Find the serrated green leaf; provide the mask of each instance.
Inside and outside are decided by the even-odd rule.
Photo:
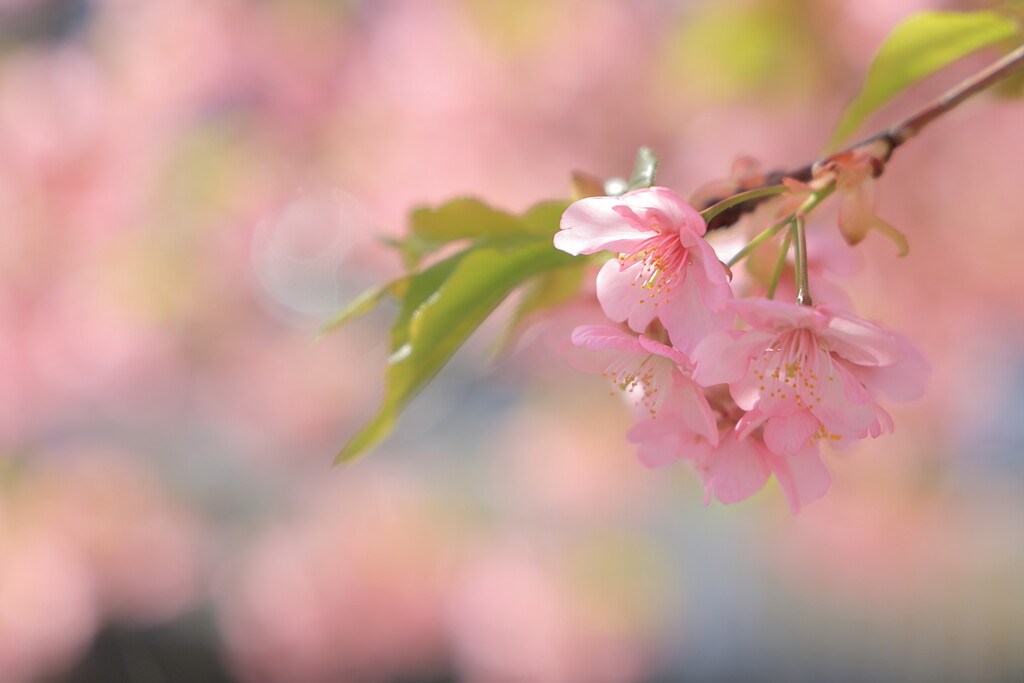
[[[638,150],[634,168],[628,186],[627,191],[650,187],[654,184],[655,176],[659,163],[658,158],[650,148],[641,146]]]
[[[393,334],[392,356],[385,374],[386,386],[385,397],[377,414],[341,451],[335,462],[345,461],[373,447],[390,433],[401,410],[429,382],[473,332],[514,289],[538,274],[571,263],[574,258],[557,250],[546,240],[535,240],[529,244],[512,247],[478,247],[467,250],[459,259],[438,288],[428,294],[429,286],[418,287],[410,281],[402,312],[411,311],[407,320],[395,322],[401,332]]]
[[[845,110],[828,144],[828,149],[834,149],[854,132],[874,112],[902,90],[935,72],[982,48],[1014,36],[1019,31],[1016,22],[1009,17],[990,11],[981,11],[964,13],[924,11],[914,14],[895,27],[880,48],[871,65],[860,92]]]

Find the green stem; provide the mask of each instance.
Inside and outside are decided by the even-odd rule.
[[[804,217],[798,214],[794,219],[791,235],[795,235],[795,264],[797,288],[796,302],[801,305],[808,306],[812,305],[812,299],[810,294],[809,285],[806,238]]]
[[[793,236],[792,228],[786,235],[781,246],[779,255],[770,282],[766,297],[769,299],[773,299],[785,265]]]
[[[706,223],[709,222],[719,214],[726,210],[744,202],[785,192],[787,189],[786,185],[778,184],[741,192],[726,198],[705,209],[700,212]]]
[[[784,219],[761,232],[725,263],[730,268],[748,255],[758,246],[766,240],[777,234],[780,230],[788,225],[797,217],[804,218],[834,191],[836,185],[832,183],[816,191],[794,212]]]
[[[796,212],[794,212],[793,217],[798,217],[806,219],[810,212],[827,199],[836,190],[835,182],[833,181],[827,185],[815,191],[810,198],[804,202]]]
[[[727,261],[726,265],[731,268],[748,255],[759,245],[776,234],[791,222],[793,216],[788,217],[764,230],[756,236],[736,254]]]

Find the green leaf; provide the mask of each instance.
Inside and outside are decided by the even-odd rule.
[[[559,229],[561,217],[571,202],[564,200],[549,200],[535,205],[526,212],[521,220],[523,230],[534,235],[548,237],[552,237]]]
[[[511,235],[522,234],[521,223],[517,217],[495,209],[479,200],[471,198],[459,198],[446,203],[435,209],[425,207],[414,210],[411,216],[411,235],[428,243],[442,244],[460,239]]]
[[[494,353],[496,357],[506,351],[517,336],[524,321],[532,314],[564,304],[574,298],[581,288],[584,277],[590,264],[588,259],[578,259],[565,266],[536,276],[526,283],[523,297],[494,345]]]
[[[654,183],[655,176],[659,163],[658,158],[650,148],[641,146],[638,150],[634,168],[628,184],[627,191],[651,187]]]
[[[828,149],[834,149],[854,132],[871,114],[904,89],[927,76],[980,49],[1014,36],[1018,30],[1016,22],[1007,16],[988,11],[962,13],[923,11],[910,16],[893,30],[880,48],[871,65],[860,92],[847,107],[828,143]]]
[[[419,226],[423,233],[437,239],[435,246],[442,240],[476,237],[474,246],[481,246],[520,242],[540,236],[549,237],[558,231],[560,219],[570,202],[563,200],[551,200],[537,204],[520,218],[497,211],[474,199],[459,199],[444,205],[439,210],[419,209],[413,213],[414,226]],[[402,277],[364,292],[338,312],[319,329],[317,338],[374,309],[386,295],[404,299],[399,321],[408,320],[414,310],[441,285],[461,258],[468,252],[462,251],[418,273]],[[405,252],[411,250],[416,253],[409,267],[414,266],[426,251],[435,247],[428,247],[428,239],[387,240],[389,244]],[[493,220],[495,224],[474,227],[463,222],[471,218],[482,221]],[[443,225],[441,219],[450,219],[463,224],[452,227]],[[406,288],[411,285],[412,295],[405,297]]]
[[[386,295],[401,296],[409,278],[402,277],[380,286],[375,287],[365,291],[338,312],[319,329],[316,336],[319,337],[339,327],[349,321],[365,314],[374,309]]]
[[[338,312],[321,327],[316,336],[319,337],[364,314],[376,307],[385,296],[392,296],[402,299],[402,306],[396,322],[392,328],[392,337],[399,335],[402,340],[398,345],[404,342],[405,328],[413,312],[420,305],[440,287],[461,259],[469,250],[465,250],[436,263],[422,271],[401,277],[383,285],[366,290]]]
[[[393,353],[409,341],[409,327],[413,317],[417,312],[430,298],[435,296],[464,258],[471,250],[467,249],[439,262],[420,272],[410,276],[408,286],[404,294],[398,315],[391,329],[391,349]]]
[[[557,231],[561,214],[569,204],[563,200],[555,200],[539,204],[529,210],[522,218],[496,209],[479,200],[471,198],[460,198],[446,203],[436,208],[420,207],[411,214],[411,228],[408,236],[395,244],[401,251],[409,267],[415,266],[422,257],[447,244],[461,240],[471,240],[478,244],[513,244],[540,235],[552,235]]]
[[[535,239],[531,243],[510,247],[474,247],[444,262],[416,276],[423,278],[418,282],[410,282],[399,318],[392,331],[392,354],[385,374],[386,386],[384,399],[376,416],[344,447],[335,463],[350,459],[374,446],[390,433],[401,410],[429,382],[473,332],[514,289],[538,274],[573,263],[573,257],[554,249],[548,240]]]

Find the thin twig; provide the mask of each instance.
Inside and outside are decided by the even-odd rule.
[[[961,82],[917,111],[885,129],[836,153],[843,154],[879,142],[885,142],[886,146],[881,159],[883,163],[888,161],[894,150],[919,133],[930,123],[954,108],[973,95],[989,87],[1008,76],[1024,63],[1024,44],[986,68]],[[764,183],[751,187],[742,188],[743,193],[779,184],[784,177],[806,182],[812,178],[814,167],[829,157],[825,157],[790,171],[775,171],[767,174]],[[749,212],[770,197],[756,197],[720,213],[708,222],[708,230],[730,227],[744,214]],[[703,209],[729,199],[725,197],[709,201]],[[885,168],[881,165],[878,173]]]
[[[1024,44],[988,67],[960,83],[918,111],[895,124],[879,137],[888,140],[894,149],[916,135],[926,126],[938,117],[951,110],[970,97],[996,83],[1011,74],[1024,60]],[[871,143],[870,139],[863,144]]]

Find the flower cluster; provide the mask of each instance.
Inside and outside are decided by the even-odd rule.
[[[615,197],[589,197],[576,202],[564,213],[554,246],[571,254],[616,253],[597,274],[597,297],[606,316],[616,324],[590,325],[575,328],[570,362],[581,369],[603,374],[631,397],[638,419],[628,435],[644,464],[654,467],[681,459],[690,461],[704,483],[706,503],[713,496],[725,503],[740,501],[759,491],[774,473],[794,513],[826,493],[832,480],[820,454],[823,441],[840,448],[862,438],[878,436],[893,429],[892,417],[876,402],[879,396],[907,400],[921,395],[928,370],[924,360],[905,339],[834,305],[801,306],[761,297],[735,298],[730,273],[705,238],[706,226],[701,214],[670,190],[656,186]]]

